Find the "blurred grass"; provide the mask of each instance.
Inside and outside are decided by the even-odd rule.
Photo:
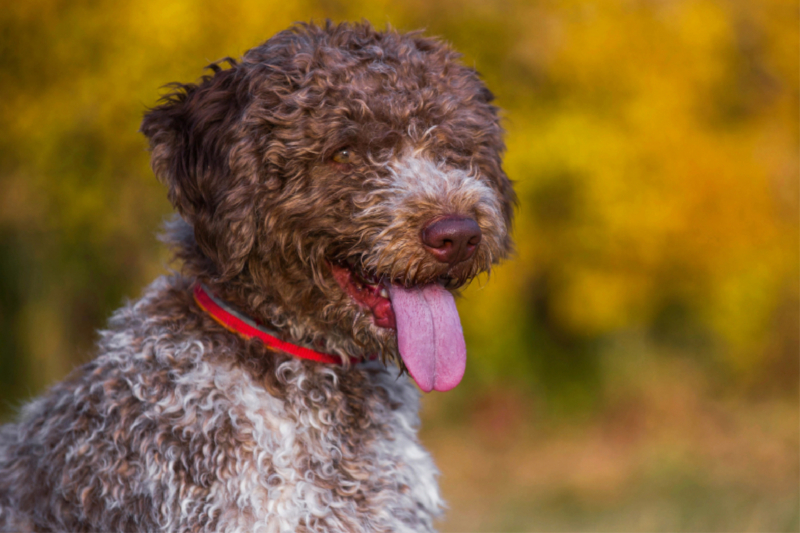
[[[459,304],[470,353],[465,382],[451,393],[425,397],[423,437],[443,470],[442,487],[452,506],[442,527],[449,531],[595,530],[614,531],[798,531],[799,495],[800,240],[798,230],[799,5],[796,1],[672,0],[550,1],[276,1],[37,0],[5,3],[0,11],[0,344],[0,418],[92,355],[94,332],[114,309],[165,270],[167,256],[153,236],[170,207],[152,174],[138,125],[145,107],[154,104],[164,83],[197,79],[203,65],[227,55],[236,56],[297,20],[365,19],[407,30],[423,28],[452,42],[484,76],[505,111],[508,147],[506,170],[515,181],[521,202],[516,230],[517,257],[468,289]]]
[[[441,527],[448,531],[798,531],[798,435],[796,405],[786,402],[715,398],[705,377],[688,361],[675,359],[651,362],[658,372],[641,375],[636,392],[607,391],[604,406],[593,416],[553,418],[536,398],[502,386],[475,396],[461,408],[463,419],[447,416],[446,396],[431,397],[427,401],[421,440],[430,448],[442,472],[441,485],[452,507]]]

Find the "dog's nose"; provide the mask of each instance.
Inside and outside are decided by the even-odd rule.
[[[430,221],[423,229],[421,233],[421,241],[427,249],[438,261],[452,265],[465,260],[472,256],[480,241],[482,236],[480,228],[475,220],[468,217],[452,215]]]

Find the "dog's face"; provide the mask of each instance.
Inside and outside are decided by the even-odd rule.
[[[182,85],[146,116],[141,130],[150,138],[154,171],[169,187],[170,200],[194,230],[194,242],[182,255],[201,267],[199,274],[220,287],[236,287],[239,302],[258,318],[285,329],[290,336],[312,342],[342,355],[362,356],[375,353],[401,358],[423,389],[448,389],[463,371],[462,336],[450,293],[507,255],[511,247],[509,232],[515,199],[511,184],[501,168],[502,132],[491,95],[474,71],[459,63],[459,56],[442,42],[393,32],[376,32],[368,25],[302,25],[280,33],[226,69],[218,67],[198,84]],[[425,359],[434,358],[439,370],[425,370]]]

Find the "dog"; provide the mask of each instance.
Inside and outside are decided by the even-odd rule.
[[[431,531],[444,506],[437,485],[438,470],[417,439],[419,391],[453,389],[465,373],[466,349],[453,294],[510,254],[515,193],[502,167],[503,132],[491,91],[448,44],[419,34],[377,30],[367,23],[328,24],[297,24],[236,59],[214,63],[197,83],[171,85],[170,93],[145,114],[141,130],[149,140],[153,172],[165,185],[178,215],[166,225],[165,238],[182,264],[180,272],[157,279],[140,298],[117,311],[98,340],[98,356],[22,408],[16,421],[0,428],[0,531]]]

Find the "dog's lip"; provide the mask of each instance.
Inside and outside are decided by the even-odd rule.
[[[328,260],[327,262],[330,267],[336,266],[336,267],[348,270],[355,276],[358,281],[364,285],[375,286],[381,286],[388,290],[389,286],[393,284],[408,288],[436,283],[449,290],[457,290],[469,283],[471,279],[462,279],[453,277],[446,273],[437,278],[423,279],[405,279],[401,277],[393,278],[386,274],[379,273],[374,270],[366,269],[351,261],[338,261]],[[389,298],[387,291],[384,291],[383,298]]]
[[[367,270],[346,261],[335,261],[329,260],[328,264],[334,278],[340,287],[356,304],[371,311],[374,324],[379,327],[396,330],[396,319],[390,296],[390,286],[394,285],[407,288],[418,287],[436,283],[449,290],[457,290],[466,282],[444,275],[437,279],[414,282],[410,280],[392,279],[373,270]]]
[[[374,324],[379,327],[396,330],[396,321],[385,280],[372,273],[358,272],[345,264],[337,263],[329,263],[334,278],[345,293],[358,304],[362,307],[367,308],[372,312]]]

